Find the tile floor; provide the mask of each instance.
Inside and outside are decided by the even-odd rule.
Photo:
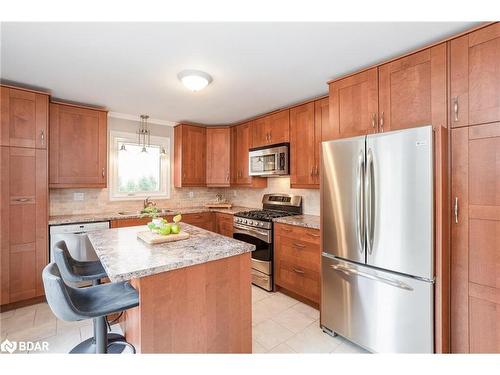
[[[340,337],[332,337],[324,333],[319,326],[319,311],[281,293],[268,293],[259,288],[252,286],[253,318],[253,353],[367,353],[363,349]],[[66,353],[77,344],[92,335],[92,326],[90,320],[78,322],[64,322],[55,317],[46,303],[36,305],[2,313],[0,319],[0,342],[7,338],[12,341],[36,341],[41,340],[49,342],[49,353]],[[111,330],[122,333],[119,324],[114,324]]]

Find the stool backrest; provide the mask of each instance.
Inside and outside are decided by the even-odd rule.
[[[68,249],[65,241],[61,240],[54,244],[53,250],[53,254],[55,262],[64,280],[70,282],[77,282],[82,281],[78,275],[73,272],[73,268],[75,264],[75,261],[72,257]]]
[[[74,293],[73,288],[65,284],[62,278],[56,263],[49,263],[44,269],[42,273],[42,277],[47,301],[52,311],[59,319],[67,321],[73,321],[82,320],[83,318],[75,307],[72,300],[72,296]]]

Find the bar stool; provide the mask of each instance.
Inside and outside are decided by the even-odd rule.
[[[101,284],[101,278],[108,277],[100,261],[79,261],[73,258],[70,253],[64,240],[61,240],[54,244],[53,251],[53,256],[64,281],[72,283],[79,283],[87,281],[91,281],[93,286]],[[95,353],[97,321],[93,319],[93,337],[82,342],[74,349],[79,353]],[[107,333],[108,342],[121,341],[125,340],[124,336],[116,333]],[[106,320],[107,325],[110,327]]]
[[[115,341],[108,343],[105,317],[109,314],[121,312],[139,305],[138,292],[127,282],[111,283],[98,285],[85,288],[76,288],[66,285],[62,278],[56,263],[50,263],[44,269],[42,275],[46,298],[51,310],[59,319],[67,321],[78,321],[92,318],[96,321],[95,353],[121,353],[126,347],[130,347],[135,354],[135,349],[132,345],[124,340],[120,341]],[[81,343],[69,352],[71,353],[89,353],[86,346],[82,347]]]

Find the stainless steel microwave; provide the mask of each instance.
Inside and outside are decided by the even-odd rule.
[[[249,175],[252,176],[269,176],[267,177],[289,175],[289,143],[282,143],[269,146],[258,147],[249,149]]]

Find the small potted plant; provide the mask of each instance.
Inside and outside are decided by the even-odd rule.
[[[149,217],[153,220],[147,225],[150,229],[154,228],[158,228],[162,226],[163,225],[163,221],[159,216],[159,212],[157,207],[155,206],[148,206],[141,211],[141,217]]]

